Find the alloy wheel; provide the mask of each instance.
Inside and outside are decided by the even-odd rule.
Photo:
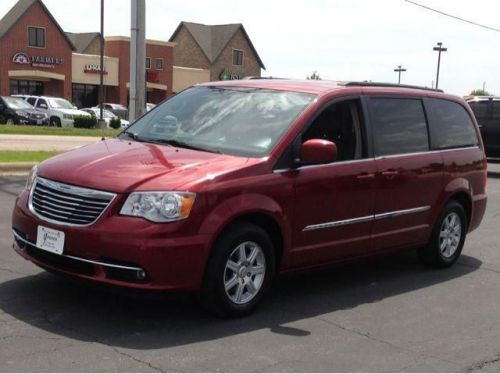
[[[439,240],[439,246],[442,256],[447,259],[453,257],[459,247],[462,234],[462,223],[459,215],[454,212],[450,212],[443,220],[440,231]]]
[[[264,253],[261,247],[256,242],[248,241],[238,245],[231,253],[226,263],[224,274],[224,286],[226,294],[233,303],[240,304],[244,304],[249,302],[256,296],[263,285],[266,271],[266,261]]]

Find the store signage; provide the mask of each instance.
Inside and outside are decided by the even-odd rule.
[[[30,64],[30,59],[28,55],[22,52],[19,52],[15,54],[12,61],[14,62],[12,63],[23,64]]]
[[[86,73],[95,74],[99,74],[101,73],[101,69],[100,65],[96,64],[86,64],[84,68],[84,72]],[[104,74],[108,74],[106,67],[107,66],[103,66],[102,73]]]
[[[239,80],[241,79],[241,75],[237,74],[231,74],[227,68],[225,69],[223,69],[223,70],[219,76],[219,79],[222,80]]]
[[[14,55],[12,61],[17,64],[30,64],[34,67],[53,68],[57,65],[60,65],[64,63],[64,59],[56,57],[50,56],[30,56],[23,52],[19,52]]]

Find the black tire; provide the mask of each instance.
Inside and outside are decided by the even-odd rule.
[[[418,258],[425,264],[434,267],[443,268],[452,266],[458,259],[462,251],[466,236],[467,230],[467,217],[464,209],[462,205],[456,201],[452,200],[446,204],[436,223],[432,233],[430,241],[428,245],[418,250]],[[444,220],[448,220],[454,216],[460,220],[461,228],[457,248],[451,253],[446,253],[448,248],[445,245],[445,250],[441,250],[441,245],[446,239],[441,237],[441,231],[446,229]]]
[[[5,124],[6,123],[8,125],[12,125],[16,124],[14,118],[10,117],[7,117],[6,120]]]
[[[57,117],[51,117],[49,122],[49,126],[54,127],[61,127],[61,120]]]
[[[258,226],[248,223],[236,223],[231,226],[222,234],[213,247],[211,255],[207,263],[203,284],[199,295],[202,305],[209,311],[221,317],[241,317],[249,314],[254,311],[271,284],[275,274],[275,251],[271,240],[266,232]],[[253,243],[259,247],[265,259],[265,272],[261,278],[260,288],[248,302],[237,303],[232,300],[230,295],[231,289],[226,292],[225,283],[229,283],[228,274],[231,270],[226,268],[229,259],[233,259],[237,249],[243,243]],[[238,278],[235,271],[233,276],[243,285],[236,283],[234,287],[242,287],[248,298],[251,292],[243,282],[256,278],[255,274],[248,278]],[[244,250],[250,253],[253,249],[252,244]],[[253,265],[258,263],[254,262],[246,265],[250,269],[254,269]],[[239,267],[246,274],[246,268]],[[258,256],[262,259],[262,255]]]

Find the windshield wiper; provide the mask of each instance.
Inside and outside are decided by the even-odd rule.
[[[133,139],[134,140],[139,141],[143,141],[139,136],[137,133],[129,131],[124,131],[123,134],[127,135]]]
[[[222,154],[219,150],[207,148],[202,147],[193,145],[188,143],[177,140],[171,139],[148,139],[144,141],[146,141],[154,143],[170,145],[170,146],[184,148],[195,150],[203,151],[206,152]]]

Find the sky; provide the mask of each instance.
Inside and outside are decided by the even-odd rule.
[[[449,49],[442,55],[439,87],[452,94],[465,95],[474,89],[482,88],[484,81],[487,92],[500,94],[500,33],[481,28],[422,9],[403,0],[222,0],[146,0],[146,38],[168,40],[180,21],[186,21],[213,24],[242,23],[266,67],[261,75],[303,79],[316,70],[322,79],[343,80],[367,80],[397,83],[397,74],[393,71],[399,64],[408,70],[402,74],[402,83],[431,87],[436,76],[437,54],[432,48],[440,41]],[[99,30],[100,0],[42,0],[65,31],[90,32]],[[420,3],[463,18],[500,29],[500,0],[415,0]],[[130,0],[105,0],[105,35],[130,35]],[[17,0],[0,0],[0,17],[4,15]]]

